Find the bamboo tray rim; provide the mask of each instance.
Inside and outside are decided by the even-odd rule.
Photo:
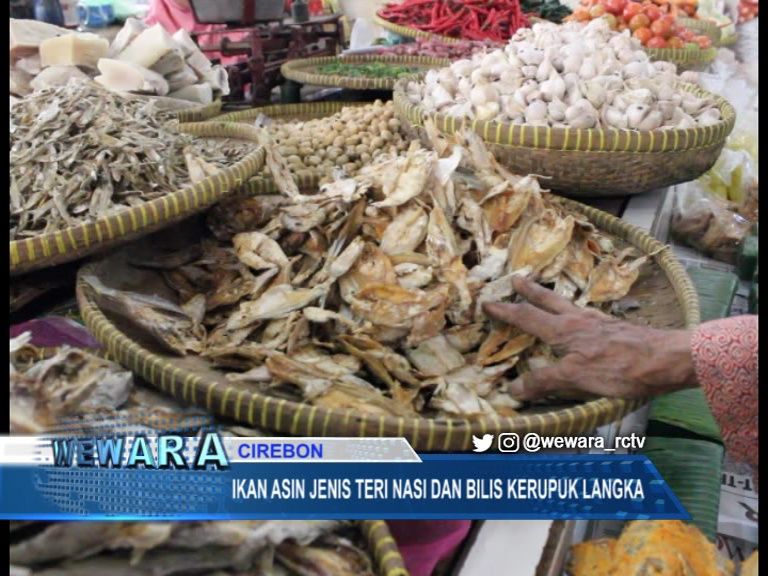
[[[221,114],[223,103],[221,99],[218,99],[211,103],[207,104],[180,110],[176,114],[177,118],[180,123],[200,122],[209,120]]]
[[[244,184],[250,177],[259,173],[265,161],[265,152],[260,146],[236,162],[196,183],[190,183],[180,189],[133,207],[125,207],[108,216],[73,226],[9,242],[10,274],[12,276],[75,260],[102,249],[114,246],[137,238],[206,208]],[[205,138],[234,138],[255,141],[254,128],[233,123],[214,124],[206,122],[179,123],[178,131]]]
[[[380,10],[377,10],[374,16],[374,22],[378,25],[387,30],[405,37],[414,38],[438,39],[447,43],[461,43],[463,39],[428,32],[394,23],[380,15]]]
[[[393,98],[397,112],[403,114],[410,123],[420,127],[427,118],[432,118],[441,132],[454,133],[464,128],[470,128],[488,142],[499,145],[565,152],[571,151],[612,153],[616,152],[651,153],[692,150],[714,146],[724,141],[735,125],[735,111],[730,103],[720,96],[706,91],[693,84],[681,83],[681,88],[696,95],[713,99],[721,113],[721,121],[712,126],[687,129],[674,129],[645,131],[609,128],[605,129],[585,129],[557,128],[527,124],[515,125],[509,123],[458,118],[439,113],[426,112],[420,105],[410,103],[405,92],[406,83],[415,80],[416,75],[399,80],[394,89]]]
[[[251,123],[261,115],[277,119],[290,119],[294,117],[298,118],[302,116],[315,115],[319,118],[335,114],[347,107],[361,107],[371,105],[373,102],[361,101],[323,101],[315,102],[284,104],[273,104],[231,112],[212,118],[210,122],[226,122]],[[242,189],[246,196],[264,195],[280,193],[272,177],[260,173],[249,180]],[[293,173],[293,177],[300,189],[317,187],[324,174],[319,171],[308,170],[300,173]]]
[[[237,122],[242,123],[251,122],[261,115],[269,117],[274,116],[281,119],[313,114],[334,114],[346,107],[361,107],[373,104],[372,102],[360,101],[345,102],[341,101],[322,101],[320,102],[292,103],[288,104],[272,104],[224,113],[211,119],[214,122]]]
[[[313,57],[288,61],[281,66],[281,73],[285,78],[299,83],[323,86],[343,87],[361,90],[379,90],[392,89],[399,78],[383,78],[363,76],[356,77],[308,71],[305,69],[333,63],[361,64],[377,62],[422,68],[428,68],[441,67],[450,64],[450,59],[413,55],[404,55],[354,54],[345,56],[331,56]]]
[[[145,349],[119,330],[97,306],[84,276],[95,271],[98,263],[90,263],[79,270],[76,290],[81,316],[96,339],[121,363],[166,393],[219,415],[229,417],[252,426],[297,436],[313,436],[406,437],[416,450],[435,451],[470,450],[472,435],[508,432],[535,432],[546,435],[570,435],[587,433],[602,425],[615,421],[644,404],[646,399],[633,400],[601,398],[572,406],[556,408],[549,412],[508,417],[496,415],[474,419],[460,418],[410,418],[387,416],[366,416],[353,409],[329,409],[271,396],[233,385],[224,378],[203,377],[193,371],[180,369],[170,360]],[[597,226],[620,237],[647,254],[654,253],[653,261],[664,272],[674,291],[686,326],[691,327],[699,323],[700,317],[697,293],[682,264],[676,260],[670,249],[640,229],[604,212],[561,197],[558,202],[578,210]]]

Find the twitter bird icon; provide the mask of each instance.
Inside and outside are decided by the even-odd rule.
[[[473,435],[474,452],[478,453],[487,451],[491,447],[494,437],[492,434],[486,434],[481,438],[477,438],[479,437]]]

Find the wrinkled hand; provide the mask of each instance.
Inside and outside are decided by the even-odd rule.
[[[513,280],[516,291],[528,301],[517,304],[485,303],[483,309],[489,317],[515,326],[547,343],[560,361],[552,365],[532,370],[515,380],[509,387],[510,394],[517,399],[528,400],[556,394],[579,392],[612,397],[643,398],[697,385],[690,345],[691,332],[683,330],[661,330],[621,321],[594,309],[582,309],[550,290],[522,277]]]

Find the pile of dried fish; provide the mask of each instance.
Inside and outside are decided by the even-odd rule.
[[[13,106],[10,112],[10,240],[25,238],[94,220],[177,190],[195,180],[202,164],[204,174],[231,163],[233,156],[220,153],[215,142],[205,145],[192,136],[176,132],[151,101],[122,97],[96,85],[73,80],[64,86],[37,92]]]
[[[525,274],[583,306],[604,304],[626,296],[647,256],[631,260],[633,248],[621,250],[582,215],[569,210],[540,188],[535,178],[512,175],[496,163],[477,135],[468,133],[449,143],[430,127],[435,150],[425,150],[415,141],[403,155],[382,155],[352,178],[336,180],[310,196],[298,190],[283,159],[273,147],[267,147],[267,162],[282,193],[216,207],[209,220],[216,239],[204,239],[201,252],[188,250],[162,271],[167,284],[178,293],[180,305],[107,288],[94,277],[86,277],[96,290],[122,302],[130,317],[168,351],[181,355],[197,354],[230,371],[227,377],[269,394],[369,415],[444,416],[514,415],[521,404],[507,393],[509,380],[532,366],[550,363],[550,350],[534,338],[509,326],[492,324],[482,313],[482,302],[513,299],[512,277]],[[145,261],[143,265],[163,269],[162,263]],[[475,174],[458,171],[461,164]]]
[[[128,423],[145,433],[157,428],[180,428],[199,427],[211,421],[200,409],[180,407],[173,399],[163,396],[147,385],[135,385],[133,375],[119,365],[87,351],[66,346],[48,352],[31,345],[29,332],[10,340],[10,433],[15,434],[37,434],[65,429],[71,434],[74,429],[84,434],[94,427],[102,432],[110,425],[125,427]],[[240,427],[225,426],[221,433],[226,435],[263,436],[262,432]]]
[[[355,525],[333,521],[224,521],[220,522],[115,523],[82,522],[45,525],[36,523],[12,526],[10,551],[11,573],[23,576],[161,576],[203,574],[218,576],[257,574],[263,576],[373,576],[372,561],[363,544],[360,532]]]

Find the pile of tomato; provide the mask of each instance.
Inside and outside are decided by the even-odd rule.
[[[634,37],[641,41],[643,46],[650,48],[681,48],[690,46],[705,49],[711,47],[711,39],[705,35],[699,35],[679,24],[668,8],[669,4],[660,5],[649,0],[638,2],[631,0],[581,0],[581,5],[576,8],[568,19],[579,21],[587,21],[597,18],[606,18],[613,30],[621,31],[629,29]]]

